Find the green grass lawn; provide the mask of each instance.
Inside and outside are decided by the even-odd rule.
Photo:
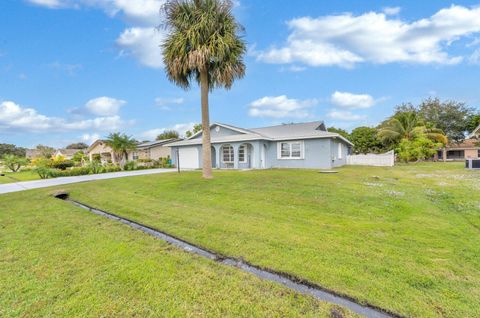
[[[425,317],[480,317],[480,172],[466,171],[461,164],[430,163],[403,165],[392,168],[362,167],[341,167],[338,174],[321,174],[312,170],[217,171],[214,180],[202,180],[199,172],[163,174],[86,183],[66,186],[73,198],[96,207],[125,216],[230,256],[240,257],[254,264],[295,275],[341,293],[406,316]],[[100,227],[108,221],[96,221]]]
[[[31,170],[27,170],[25,171],[20,171],[15,173],[13,172],[4,172],[2,173],[6,175],[4,176],[0,176],[0,184],[10,183],[24,181],[36,180],[40,179],[39,175],[35,172]]]
[[[260,280],[253,276],[232,268],[192,255],[117,222],[100,217],[49,196],[49,190],[37,190],[0,196],[0,317],[213,317],[304,317],[329,317],[331,312],[343,312],[344,317],[354,317],[348,311],[292,292],[282,286]]]

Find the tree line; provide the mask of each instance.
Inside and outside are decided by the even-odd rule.
[[[394,113],[376,127],[368,127],[364,126],[353,129],[351,133],[331,126],[328,131],[338,133],[354,143],[353,153],[380,153],[395,149],[399,159],[406,162],[423,160],[431,158],[437,150],[444,147],[449,143],[461,143],[480,123],[480,113],[473,108],[468,106],[464,103],[450,100],[442,101],[437,98],[427,98],[417,105],[406,103],[399,105],[394,109]]]

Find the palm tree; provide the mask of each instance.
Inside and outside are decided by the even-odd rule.
[[[118,133],[111,133],[105,141],[106,145],[110,147],[114,153],[115,161],[119,163],[122,169],[124,168],[125,164],[128,159],[128,152],[136,150],[137,146],[137,142],[129,136],[116,132]]]
[[[218,87],[230,89],[235,79],[243,78],[245,71],[245,66],[243,62],[243,56],[246,50],[245,44],[238,34],[243,28],[235,19],[232,13],[233,3],[228,0],[168,0],[164,6],[166,26],[169,33],[162,45],[163,51],[163,58],[168,79],[184,89],[190,88],[192,80],[200,84],[201,92],[202,125],[203,129],[202,138],[203,178],[212,178],[211,150],[208,93]]]
[[[445,145],[448,141],[442,130],[432,127],[427,127],[416,111],[409,111],[407,112],[399,112],[383,123],[380,128],[378,135],[383,142],[389,144],[395,144],[403,139],[412,140],[422,134],[434,141],[441,143]]]

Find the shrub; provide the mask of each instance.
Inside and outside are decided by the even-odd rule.
[[[421,161],[430,158],[434,155],[436,151],[441,145],[432,141],[425,136],[421,135],[413,140],[403,139],[399,144],[397,148],[398,157],[401,161],[405,162],[416,161]]]
[[[106,165],[103,170],[103,172],[109,173],[110,172],[116,172],[121,171],[121,168],[119,166],[113,165]]]
[[[74,162],[69,160],[65,160],[61,161],[54,160],[52,166],[53,168],[61,170],[66,170],[66,169],[74,166]]]
[[[47,179],[51,177],[55,177],[56,175],[54,170],[50,168],[41,166],[33,170],[40,176],[41,179]]]
[[[137,163],[134,161],[128,161],[124,166],[124,170],[131,171],[131,170],[135,170],[139,167],[137,167]]]
[[[22,166],[24,166],[28,164],[28,160],[25,158],[19,157],[15,155],[5,155],[3,158],[5,166],[9,168],[12,172],[16,172],[20,170]]]
[[[37,167],[41,167],[50,168],[53,166],[53,160],[41,157],[40,157],[32,160],[32,165]]]
[[[103,167],[99,161],[94,160],[92,161],[85,167],[89,168],[92,174],[97,174],[102,172],[104,168]]]

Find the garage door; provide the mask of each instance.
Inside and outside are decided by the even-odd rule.
[[[183,169],[198,169],[199,167],[199,156],[198,151],[196,147],[183,147],[179,148],[179,156],[180,168]]]

